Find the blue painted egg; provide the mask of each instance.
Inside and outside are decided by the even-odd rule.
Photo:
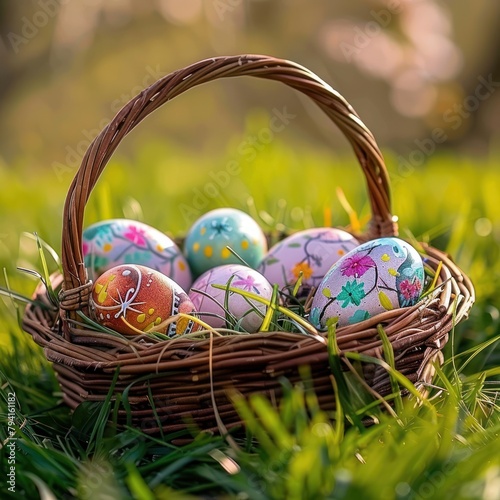
[[[160,231],[144,223],[126,219],[109,219],[94,224],[84,229],[82,237],[82,248],[85,265],[89,272],[89,278],[93,281],[104,272],[116,266],[123,264],[139,264],[157,270],[176,282],[184,289],[188,290],[192,282],[192,275],[186,260],[181,251],[172,239]]]
[[[231,208],[223,208],[213,210],[205,214],[196,221],[190,229],[185,239],[184,250],[187,259],[195,276],[199,276],[207,270],[217,266],[232,263],[239,264],[242,262],[227,248],[229,247],[247,263],[249,267],[256,268],[267,251],[267,240],[262,230],[255,220],[247,214],[239,210]]]
[[[359,245],[358,241],[350,234],[343,230],[329,227],[322,228],[311,228],[294,233],[272,247],[259,265],[258,270],[273,284],[277,284],[282,288],[289,286],[293,287],[302,272],[302,288],[299,292],[299,296],[307,294],[311,287],[317,287],[331,266],[352,249]]]
[[[408,243],[396,237],[387,237],[369,241],[350,251],[331,267],[319,285],[313,300],[309,319],[314,326],[322,331],[326,329],[328,320],[336,320],[339,327],[360,322],[387,310],[411,306],[417,303],[424,287],[424,269],[420,254]]]
[[[227,310],[233,321],[239,323],[245,331],[251,333],[258,332],[267,309],[266,305],[250,298],[246,298],[234,292],[228,292],[224,289],[213,288],[212,284],[225,285],[249,292],[270,301],[272,294],[272,286],[258,271],[239,264],[230,264],[228,265],[218,266],[207,271],[195,280],[188,295],[198,313],[198,317],[214,328],[226,327],[226,312],[224,308],[227,294]]]

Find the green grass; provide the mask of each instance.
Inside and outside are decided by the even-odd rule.
[[[322,413],[308,382],[290,388],[284,380],[286,394],[278,409],[260,396],[245,402],[235,394],[234,403],[247,424],[247,440],[237,439],[235,446],[219,437],[198,434],[190,444],[174,445],[179,435],[150,438],[134,429],[117,432],[105,419],[112,406],[84,404],[72,415],[62,403],[57,382],[41,351],[17,325],[23,305],[4,298],[0,305],[0,442],[6,443],[8,430],[7,394],[16,393],[16,493],[31,498],[188,498],[192,497],[253,499],[388,498],[406,499],[421,498],[497,498],[500,487],[500,358],[498,344],[500,319],[498,298],[500,290],[500,207],[497,192],[500,183],[499,158],[479,161],[442,154],[431,157],[426,165],[399,183],[395,161],[389,152],[386,159],[394,181],[394,211],[399,217],[402,236],[413,235],[451,253],[477,286],[477,300],[469,320],[458,326],[445,349],[446,363],[436,376],[429,400],[418,405],[415,397],[396,399],[393,413],[353,404],[352,380],[336,377],[340,402],[334,415]],[[218,158],[210,158],[165,144],[150,144],[131,158],[115,157],[95,190],[85,216],[88,223],[107,217],[136,217],[175,235],[188,229],[190,217],[214,207],[228,205],[247,210],[269,228],[283,224],[296,228],[323,223],[326,206],[332,211],[332,225],[346,225],[349,219],[337,198],[336,189],[340,185],[362,221],[369,215],[364,183],[354,159],[300,146],[294,152],[277,140],[261,151],[250,165],[241,162],[242,174],[223,176],[229,161],[238,160],[236,137]],[[6,188],[0,199],[0,260],[12,289],[29,296],[37,280],[16,270],[17,265],[42,273],[36,242],[22,233],[36,231],[52,248],[60,249],[62,205],[71,174],[58,178],[53,171],[34,172],[21,162],[15,171],[0,165],[0,181]],[[228,184],[199,210],[193,204],[207,188],[216,178]],[[6,482],[8,447],[0,449],[2,499]],[[378,423],[367,427],[356,425],[356,411],[372,414]],[[182,177],[173,178],[173,166],[182,165]],[[47,255],[49,270],[55,270],[58,264]],[[332,350],[332,367],[335,373],[335,356]],[[2,275],[0,285],[7,286]]]

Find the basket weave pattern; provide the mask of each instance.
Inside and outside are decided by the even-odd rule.
[[[123,394],[130,408],[119,410],[118,422],[141,426],[145,432],[156,433],[162,428],[169,431],[181,430],[192,420],[202,429],[213,429],[238,425],[239,418],[228,397],[228,389],[233,387],[245,395],[261,391],[278,401],[282,391],[281,376],[293,383],[301,380],[300,367],[308,364],[320,405],[327,410],[334,408],[334,400],[326,339],[281,332],[262,332],[250,335],[210,336],[203,338],[181,337],[163,342],[145,335],[129,339],[96,331],[83,322],[80,312],[88,316],[91,285],[82,254],[82,237],[84,210],[92,190],[111,156],[124,137],[147,116],[168,101],[195,86],[218,79],[245,75],[279,81],[303,93],[313,100],[339,128],[350,142],[365,176],[372,217],[367,230],[356,237],[362,241],[384,236],[396,236],[398,229],[391,211],[389,179],[382,155],[373,136],[350,105],[342,96],[309,70],[293,62],[261,55],[242,55],[204,60],[165,76],[144,90],[123,107],[91,144],[69,189],[63,214],[62,265],[64,273],[52,276],[52,286],[60,291],[60,303],[57,308],[51,303],[44,287],[40,285],[35,294],[37,301],[26,308],[23,327],[43,349],[58,375],[65,402],[74,410],[82,401],[104,401],[119,368],[114,394]],[[411,307],[391,310],[363,322],[337,329],[337,341],[341,352],[351,351],[382,358],[382,344],[376,325],[382,325],[393,347],[397,368],[413,382],[422,385],[430,381],[433,375],[432,362],[442,363],[442,350],[454,325],[466,317],[474,301],[474,289],[468,277],[443,252],[423,243],[425,264],[439,273],[435,292]],[[364,364],[363,377],[370,388],[383,396],[391,393],[390,380],[385,370],[376,364]]]

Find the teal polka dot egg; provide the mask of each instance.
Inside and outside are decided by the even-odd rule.
[[[313,299],[309,320],[314,326],[321,330],[326,330],[329,321],[334,321],[340,327],[360,322],[388,310],[412,306],[418,302],[423,291],[425,282],[423,261],[416,249],[403,240],[393,237],[386,237],[369,241],[355,248],[346,254],[331,267],[319,285]]]
[[[187,262],[181,250],[171,238],[156,228],[138,221],[126,219],[107,219],[88,226],[82,233],[82,250],[84,258],[84,262],[89,274],[89,278],[93,281],[103,273],[116,266],[126,264],[136,264],[145,266],[160,272],[176,282],[184,289],[189,289],[192,283],[192,276]]]
[[[249,215],[242,211],[231,208],[219,208],[206,213],[195,222],[189,230],[184,243],[184,253],[195,277],[199,276],[206,271],[217,266],[227,264],[241,264],[241,260],[228,249],[230,248],[253,269],[257,267],[267,251],[267,240],[262,230],[256,221]]]

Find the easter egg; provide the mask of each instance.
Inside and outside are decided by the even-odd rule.
[[[407,242],[395,237],[387,237],[369,241],[350,251],[332,266],[321,282],[314,296],[309,319],[314,326],[325,331],[327,321],[338,319],[337,323],[339,327],[364,321],[375,315],[391,309],[412,306],[418,302],[424,286],[424,271],[422,259],[417,251]]]
[[[183,254],[173,240],[159,230],[141,222],[125,219],[110,219],[99,222],[88,227],[83,231],[82,240],[82,247],[85,265],[89,272],[89,278],[93,280],[105,271],[118,265],[125,264],[138,264],[152,268],[166,275],[185,289],[189,288],[192,282],[191,272]]]
[[[240,265],[241,261],[227,248],[229,247],[240,256],[249,267],[256,268],[267,251],[267,240],[262,230],[255,220],[242,211],[230,208],[222,208],[213,210],[205,214],[196,221],[189,230],[185,240],[184,248],[185,254],[193,272],[196,277],[211,268],[221,265],[233,263]]]
[[[135,335],[144,332],[157,332],[164,333],[171,337],[191,332],[199,329],[198,324],[187,318],[181,318],[167,325],[163,324],[166,320],[179,313],[189,314],[195,311],[193,304],[184,290],[175,282],[163,274],[153,269],[140,265],[127,264],[114,267],[100,275],[93,285],[90,300],[90,307],[96,321],[100,324],[123,334]]]
[[[189,293],[189,297],[197,310],[199,318],[214,328],[226,327],[226,312],[224,308],[227,293],[227,311],[232,317],[232,322],[238,322],[248,333],[253,333],[259,330],[266,312],[267,305],[223,289],[213,288],[213,284],[222,285],[237,288],[259,296],[267,300],[272,297],[272,286],[259,272],[246,266],[235,264],[228,264],[208,270],[195,280]]]
[[[273,284],[277,284],[282,288],[289,286],[293,287],[302,272],[302,287],[299,291],[299,296],[307,295],[311,287],[317,287],[331,266],[352,249],[359,245],[358,241],[350,234],[340,229],[326,227],[324,228],[313,228],[300,231],[289,236],[272,247],[259,265],[258,270]]]

